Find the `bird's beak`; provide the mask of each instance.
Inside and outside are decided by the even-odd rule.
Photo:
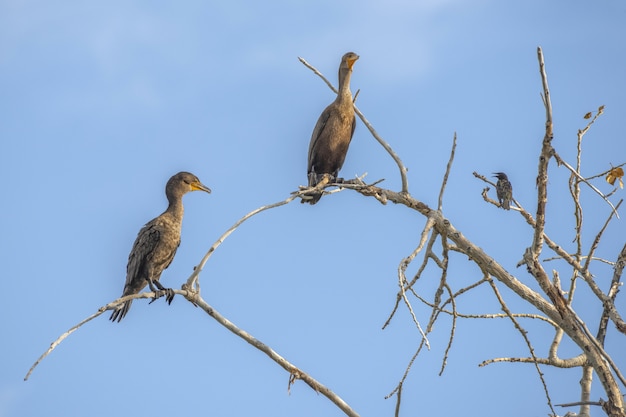
[[[348,59],[348,67],[351,71],[354,64],[359,58],[359,57],[357,54],[354,58],[350,59]]]
[[[191,184],[192,191],[204,191],[208,193],[211,193],[211,189],[200,182],[196,182]]]

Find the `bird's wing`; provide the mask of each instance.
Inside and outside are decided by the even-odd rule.
[[[145,274],[145,269],[146,263],[150,261],[161,238],[161,233],[155,222],[151,221],[144,226],[139,232],[129,256],[127,268],[126,286],[135,286],[142,284],[136,280],[142,281],[148,278],[140,275]]]
[[[353,117],[351,128],[350,140],[351,140],[354,134],[356,125],[356,117],[357,116]]]
[[[172,249],[171,254],[164,264],[163,270],[167,269],[172,262],[174,258],[181,241],[179,239],[175,247]]]
[[[330,118],[332,111],[329,105],[321,114],[317,121],[317,122],[312,133],[309,149],[308,156],[308,172],[311,172],[313,163],[313,157],[318,141],[322,134],[327,124],[328,119]]]

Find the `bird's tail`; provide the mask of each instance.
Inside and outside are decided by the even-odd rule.
[[[116,321],[119,322],[123,319],[128,312],[132,303],[133,299],[127,301],[123,304],[122,305],[117,307],[112,313],[110,317],[110,320],[114,322]]]
[[[319,175],[314,172],[310,172],[308,175],[308,183],[309,187],[315,187],[321,182],[327,183],[332,182],[333,178],[328,174],[319,174]],[[318,193],[312,193],[308,195],[306,199],[302,199],[300,203],[308,203],[312,205],[316,204],[322,197],[323,193],[321,191]]]
[[[301,200],[302,203],[308,203],[312,205],[316,204],[321,198],[322,197],[322,193],[321,192],[318,194],[312,195],[311,198],[305,201],[306,200]]]

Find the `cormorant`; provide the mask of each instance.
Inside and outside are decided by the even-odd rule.
[[[355,52],[347,52],[342,58],[339,70],[339,82],[337,98],[323,110],[312,132],[308,155],[308,186],[312,187],[318,184],[325,174],[329,174],[332,182],[336,181],[339,172],[344,162],[355,128],[356,122],[352,95],[350,89],[350,81],[353,65],[359,57]],[[308,200],[301,200],[314,205],[321,197],[321,193]]]
[[[496,172],[494,177],[498,178],[496,185],[496,190],[498,199],[501,207],[506,210],[510,210],[510,203],[512,199],[512,186],[506,174],[502,172]]]
[[[134,243],[128,259],[126,280],[122,296],[137,294],[148,284],[153,291],[166,289],[159,283],[160,275],[171,263],[180,244],[182,220],[184,211],[182,200],[183,195],[192,191],[204,191],[210,194],[211,190],[207,186],[203,185],[195,175],[187,172],[179,172],[168,180],[165,190],[169,205],[163,213],[146,224],[140,231]],[[119,322],[128,312],[133,300],[128,300],[112,312],[110,320]],[[167,294],[166,300],[171,303],[174,293]]]

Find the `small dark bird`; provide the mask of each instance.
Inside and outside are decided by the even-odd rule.
[[[348,52],[342,58],[339,70],[339,82],[337,98],[323,110],[312,132],[308,155],[308,186],[312,187],[318,184],[325,174],[329,174],[332,182],[336,181],[339,172],[344,162],[355,128],[356,122],[352,95],[350,89],[350,81],[353,65],[360,57],[352,52]],[[308,200],[301,200],[314,205],[321,197],[321,193]]]
[[[498,199],[501,207],[506,210],[510,210],[510,203],[512,199],[512,186],[506,174],[501,172],[498,172],[493,176],[499,179],[496,184],[496,190]]]
[[[168,180],[165,190],[169,205],[163,213],[146,224],[140,231],[134,243],[128,259],[126,280],[122,296],[139,293],[147,284],[152,291],[161,290],[166,290],[159,282],[160,275],[171,263],[180,244],[182,221],[184,210],[182,200],[183,195],[192,191],[203,191],[210,193],[210,189],[201,183],[195,175],[187,172],[179,172]],[[133,300],[128,300],[122,305],[116,308],[111,315],[110,320],[119,322],[128,312]],[[171,303],[174,293],[167,294],[166,300]]]

